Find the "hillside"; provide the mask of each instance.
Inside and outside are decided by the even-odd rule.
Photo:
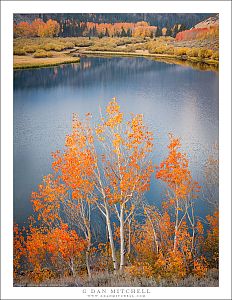
[[[219,48],[219,16],[218,14],[216,15],[208,18],[198,23],[192,28],[191,29],[182,31],[177,33],[175,40],[175,45],[179,47],[183,47],[187,46],[189,47],[204,48],[213,50],[217,51]]]
[[[194,28],[208,28],[214,26],[219,26],[219,14],[218,14],[215,16],[209,17],[208,19],[204,20],[201,22],[195,25]]]

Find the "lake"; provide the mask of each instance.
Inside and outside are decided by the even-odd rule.
[[[113,58],[91,57],[82,59],[80,64],[63,65],[58,67],[26,70],[18,70],[14,72],[14,222],[23,223],[32,212],[30,201],[30,195],[41,181],[43,176],[51,172],[51,152],[64,147],[65,136],[71,131],[72,112],[76,112],[81,116],[90,111],[95,117],[99,116],[99,106],[104,107],[112,97],[116,97],[124,113],[144,113],[144,119],[154,133],[155,141],[154,162],[158,165],[167,153],[168,137],[169,131],[181,138],[183,151],[187,152],[193,177],[203,185],[203,166],[212,148],[213,143],[218,142],[219,112],[219,76],[217,72],[198,70],[178,65],[155,61],[143,58]],[[159,182],[152,180],[151,190],[147,195],[149,203],[160,203],[164,188]],[[198,199],[198,214],[205,215],[208,211],[209,207]]]

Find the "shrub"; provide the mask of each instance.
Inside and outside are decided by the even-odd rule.
[[[54,49],[54,51],[60,52],[61,51],[65,49],[65,46],[63,45],[56,45]]]
[[[55,46],[55,44],[49,43],[45,45],[42,47],[42,48],[47,51],[54,50]]]
[[[43,269],[39,270],[41,269],[36,270],[36,268],[33,272],[29,273],[29,276],[28,276],[33,282],[37,283],[42,282],[46,280],[51,280],[51,279],[56,277],[54,272],[51,270],[44,268]]]
[[[203,257],[202,257],[198,258],[198,259],[194,261],[194,267],[193,271],[194,275],[196,275],[198,277],[203,277],[205,276],[208,269],[206,259]]]
[[[131,44],[132,42],[130,38],[121,38],[117,40],[116,41],[117,46],[128,45],[126,44]]]
[[[148,46],[149,53],[160,54],[166,53],[167,49],[167,47],[165,46],[161,46],[161,45],[159,46]]]
[[[212,59],[219,60],[219,51],[214,51],[212,55]]]
[[[67,42],[64,44],[65,48],[66,49],[70,49],[75,47],[75,44],[71,42]]]
[[[14,49],[13,53],[14,55],[18,55],[22,56],[26,55],[26,51],[23,49]]]
[[[200,49],[198,54],[199,58],[203,59],[206,58],[210,58],[212,56],[213,52],[212,50],[206,49],[202,48],[204,49]]]
[[[34,58],[41,58],[52,57],[52,53],[42,50],[38,50],[34,53],[33,57],[34,55]]]
[[[158,46],[155,50],[155,53],[159,54],[163,54],[165,52],[166,48],[161,46],[159,48]]]
[[[174,50],[174,54],[178,56],[186,55],[187,53],[186,54],[187,50],[186,48],[175,48]]]
[[[88,47],[93,45],[93,41],[88,39],[89,40],[82,38],[83,39],[77,38],[73,39],[72,40],[72,44],[73,42],[75,46],[80,47]]]
[[[42,48],[47,51],[53,50],[55,51],[59,51],[57,52],[64,50],[65,48],[64,43],[63,45],[61,44],[49,43],[47,44],[42,47]]]
[[[198,53],[198,57],[200,58],[204,58],[205,56],[205,51],[207,50],[203,49],[200,49]]]
[[[157,280],[164,279],[168,279],[176,281],[177,280],[184,278],[186,275],[186,268],[185,266],[183,254],[179,251],[169,251],[165,256],[160,253],[158,258],[156,261],[154,266],[155,276]]]
[[[125,271],[132,277],[134,277],[141,278],[139,277],[151,278],[153,275],[153,269],[151,265],[147,263],[143,263],[137,262],[135,264],[129,267],[127,267]]]
[[[166,49],[165,53],[172,55],[174,54],[174,47],[170,47],[166,48]]]
[[[189,50],[188,48],[186,52],[187,56],[192,57],[198,57],[198,54],[199,50],[195,48],[189,48]]]
[[[101,41],[94,44],[94,45],[89,47],[89,50],[96,51],[120,51],[117,48],[117,44],[109,40],[110,41],[105,40],[101,39],[103,40],[99,40]]]
[[[39,48],[35,46],[27,45],[29,46],[25,46],[23,49],[24,51],[28,53],[32,53],[37,52],[35,51]]]
[[[209,49],[207,49],[205,54],[205,58],[211,58],[213,53],[213,51]]]
[[[138,50],[146,50],[147,48],[147,44],[145,43],[142,44],[134,45],[135,49]]]

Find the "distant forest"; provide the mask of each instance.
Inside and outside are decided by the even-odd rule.
[[[21,22],[26,22],[31,23],[35,19],[39,18],[45,22],[51,19],[56,20],[59,24],[61,29],[58,35],[62,37],[73,36],[85,36],[86,30],[86,23],[92,22],[97,24],[106,23],[110,24],[119,23],[136,23],[141,21],[145,21],[151,26],[155,26],[161,28],[165,28],[169,30],[173,29],[175,25],[180,25],[178,27],[178,31],[182,31],[186,29],[190,29],[198,23],[211,16],[214,16],[215,14],[200,13],[176,14],[136,13],[123,13],[119,14],[105,13],[100,13],[96,14],[92,13],[73,13],[67,14],[60,13],[56,14],[14,14],[14,23],[17,24]],[[93,29],[90,36],[97,36],[97,32]],[[122,36],[131,36],[130,31],[126,31]]]

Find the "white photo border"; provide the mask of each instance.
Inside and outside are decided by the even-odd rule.
[[[148,288],[149,293],[145,293],[144,299],[231,299],[231,293],[231,1],[225,1],[45,1],[3,1],[1,5],[1,103],[2,110],[1,115],[2,161],[1,168],[2,181],[1,200],[1,285],[2,299],[90,299],[91,288],[55,287],[13,287],[13,165],[13,13],[93,13],[139,13],[143,12],[156,13],[219,13],[220,45],[219,98],[219,133],[220,181],[219,185],[220,199],[220,246],[219,287],[160,287]],[[106,287],[106,294],[110,295],[111,287]],[[116,299],[129,299],[121,294]],[[141,299],[141,295],[137,294],[133,299]],[[116,298],[111,295],[103,298]],[[104,299],[99,296],[95,299]]]

